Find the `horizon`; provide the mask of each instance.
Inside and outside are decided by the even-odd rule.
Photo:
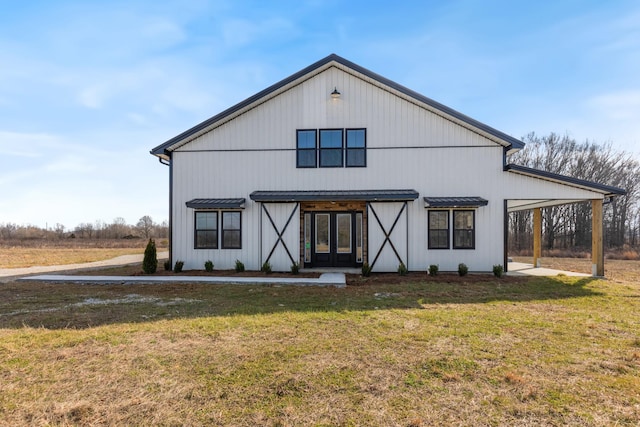
[[[0,224],[33,225],[42,228],[62,223],[68,231],[82,223],[110,222],[119,217],[132,226],[145,214],[158,223],[168,219],[168,169],[149,153],[154,147],[334,52],[342,57],[518,139],[531,132],[567,134],[578,142],[591,141],[640,157],[640,41],[640,5],[632,1],[577,1],[516,4],[503,0],[486,3],[468,0],[391,3],[381,2],[282,2],[267,5],[256,2],[167,1],[160,4],[146,0],[102,2],[64,0],[57,2],[4,3],[0,25],[0,145],[4,152],[0,165]]]

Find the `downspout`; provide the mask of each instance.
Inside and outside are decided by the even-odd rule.
[[[169,157],[168,165],[169,167],[169,213],[168,236],[169,243],[168,250],[168,257],[169,265],[173,267],[173,260],[172,256],[173,252],[173,161],[171,152],[165,152]]]

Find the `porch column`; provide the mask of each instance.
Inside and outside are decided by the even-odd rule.
[[[603,200],[599,199],[594,199],[592,202],[592,275],[600,277],[604,276],[603,224]]]
[[[535,208],[533,211],[533,261],[534,268],[540,267],[541,250],[542,228],[542,221],[541,208]]]

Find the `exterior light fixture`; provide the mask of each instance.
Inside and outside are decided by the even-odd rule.
[[[340,98],[341,94],[337,89],[337,87],[334,87],[334,91],[330,93],[332,94],[331,95],[332,99],[336,99]]]

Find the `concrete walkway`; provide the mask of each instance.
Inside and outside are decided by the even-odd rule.
[[[593,277],[588,274],[543,268],[542,267],[534,268],[533,264],[514,262],[509,262],[507,275],[514,276],[556,276],[561,275],[575,277]]]
[[[199,283],[222,284],[264,284],[310,286],[331,286],[341,288],[346,287],[346,278],[344,273],[322,273],[319,278],[301,278],[289,277],[285,278],[275,277],[243,277],[225,276],[221,277],[211,276],[98,276],[64,275],[42,275],[23,277],[17,280],[31,280],[53,282],[98,284],[152,284],[175,283]]]

